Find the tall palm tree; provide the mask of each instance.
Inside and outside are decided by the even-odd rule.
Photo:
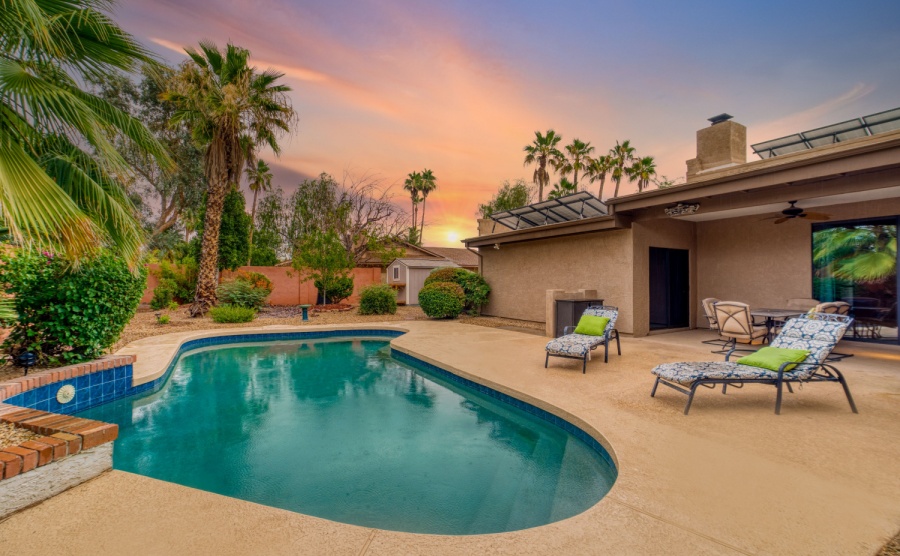
[[[626,167],[630,165],[634,158],[634,148],[630,146],[630,140],[626,140],[621,143],[616,142],[616,146],[611,149],[609,154],[612,159],[612,167],[611,176],[615,184],[614,197],[618,197],[621,180],[627,175],[626,171]]]
[[[137,264],[144,237],[134,209],[119,180],[133,173],[115,146],[119,139],[128,149],[135,148],[153,157],[167,170],[173,166],[162,144],[138,121],[99,97],[82,90],[81,84],[95,81],[114,71],[134,72],[141,63],[155,63],[151,55],[103,12],[109,4],[98,0],[5,0],[0,8],[0,224],[7,229],[11,238],[22,245],[57,249],[76,259],[101,245],[110,245],[132,265]]]
[[[418,172],[411,172],[404,182],[403,189],[410,193],[411,203],[411,215],[412,225],[410,231],[410,243],[419,243],[417,228],[417,217],[418,205],[421,201],[420,192],[421,194],[422,175]]]
[[[551,129],[544,134],[539,131],[535,131],[535,138],[532,144],[525,146],[523,150],[526,154],[523,165],[537,164],[533,177],[534,183],[538,184],[539,201],[543,200],[544,187],[549,183],[549,173],[547,169],[548,164],[555,169],[562,167],[565,156],[557,147],[558,143],[562,140],[562,136]]]
[[[656,174],[656,168],[654,158],[650,156],[649,156],[634,159],[632,166],[626,170],[630,180],[638,182],[638,192],[641,192],[648,187],[650,181]]]
[[[605,183],[608,174],[612,168],[612,157],[608,155],[602,155],[592,159],[590,164],[586,170],[586,174],[589,178],[591,183],[599,180],[600,184],[598,195],[598,197],[602,202]]]
[[[554,184],[552,189],[548,194],[547,199],[554,199],[569,195],[577,192],[577,187],[565,177],[563,176],[558,183]]]
[[[592,160],[591,155],[595,149],[589,142],[584,142],[576,138],[573,142],[564,147],[567,159],[561,169],[561,173],[565,175],[572,172],[573,176],[572,185],[577,192],[579,172],[588,168]]]
[[[428,195],[437,188],[436,179],[431,169],[424,169],[421,174],[421,181],[419,185],[419,189],[422,199],[422,210],[420,230],[418,234],[418,240],[423,243],[425,216],[425,208]]]
[[[255,219],[258,194],[260,191],[267,192],[271,189],[271,184],[273,176],[267,163],[261,159],[257,159],[255,165],[248,164],[246,171],[248,181],[248,185],[253,194],[251,217],[251,225],[249,234],[250,254],[248,261],[249,266],[252,259],[253,241],[253,237],[255,226]]]
[[[185,49],[191,60],[184,64],[162,97],[177,105],[172,121],[189,123],[195,141],[204,148],[204,167],[208,183],[207,199],[196,294],[190,312],[192,316],[204,315],[216,300],[219,234],[225,197],[230,189],[236,186],[247,158],[254,156],[259,146],[268,146],[277,157],[281,153],[276,137],[288,131],[296,115],[286,94],[291,88],[277,83],[283,74],[270,70],[259,72],[248,64],[249,51],[229,43],[222,52],[213,42],[201,41],[198,49]]]

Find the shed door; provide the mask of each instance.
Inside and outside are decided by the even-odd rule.
[[[409,305],[418,305],[418,296],[420,291],[424,285],[424,281],[433,269],[427,268],[410,268],[408,272],[408,281],[407,285],[408,301]]]

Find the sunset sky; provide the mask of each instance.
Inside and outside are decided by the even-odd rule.
[[[284,71],[300,121],[279,160],[268,156],[279,185],[288,192],[301,180],[324,171],[339,177],[345,171],[376,173],[395,188],[397,202],[408,209],[409,203],[399,186],[408,172],[430,167],[438,178],[438,189],[428,200],[425,245],[460,245],[456,240],[476,234],[475,211],[505,179],[531,178],[532,169],[523,167],[522,147],[531,141],[534,130],[556,129],[568,143],[573,138],[591,142],[602,154],[619,140],[630,139],[639,154],[655,156],[659,173],[674,178],[685,176],[685,160],[694,157],[694,134],[712,116],[726,111],[747,127],[749,144],[900,106],[900,1],[654,2],[426,0],[417,1],[335,0],[316,2],[293,0],[121,0],[114,13],[116,20],[164,59],[176,64],[184,59],[182,48],[207,38],[223,45],[229,40],[252,51],[252,64]]]

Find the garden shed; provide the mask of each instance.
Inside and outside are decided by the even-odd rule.
[[[449,260],[431,259],[397,258],[387,267],[387,283],[397,290],[397,300],[399,304],[418,305],[418,296],[426,278],[434,269],[446,267],[459,267],[459,265]]]

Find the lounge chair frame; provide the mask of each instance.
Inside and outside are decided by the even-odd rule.
[[[776,376],[770,379],[766,378],[745,379],[737,378],[700,378],[694,381],[689,387],[669,381],[658,376],[651,391],[651,397],[655,397],[658,386],[662,384],[688,396],[683,415],[688,415],[698,386],[713,389],[718,385],[722,384],[722,393],[725,394],[728,386],[740,388],[745,384],[763,384],[775,386],[777,391],[775,409],[775,414],[780,415],[783,396],[783,389],[786,384],[788,389],[793,394],[792,383],[825,382],[838,382],[842,387],[852,411],[855,415],[859,413],[844,376],[826,357],[825,361],[817,364],[809,363],[785,363],[780,366]],[[799,368],[813,369],[811,374],[804,378],[796,378],[789,374],[785,376],[786,367],[792,367],[791,372]],[[839,320],[833,317],[847,319],[849,325],[853,319],[837,315],[819,314],[816,318],[826,320]],[[744,350],[732,349],[726,355],[725,360],[728,361],[733,353]]]
[[[604,333],[602,344],[604,347],[604,363],[608,363],[609,347],[611,340],[615,339],[617,347],[617,352],[620,357],[622,353],[621,349],[619,333],[617,329],[613,328],[607,328]],[[550,356],[555,357],[573,359],[582,361],[582,372],[586,375],[586,364],[592,351],[599,347],[600,343],[598,343],[585,352],[584,356],[578,356],[558,354],[552,354],[548,351],[546,352],[545,363],[545,368],[548,368]],[[614,306],[597,306],[586,309],[585,313],[591,309],[618,311],[618,308]],[[576,327],[574,326],[566,326],[563,330],[563,336],[573,333]]]

